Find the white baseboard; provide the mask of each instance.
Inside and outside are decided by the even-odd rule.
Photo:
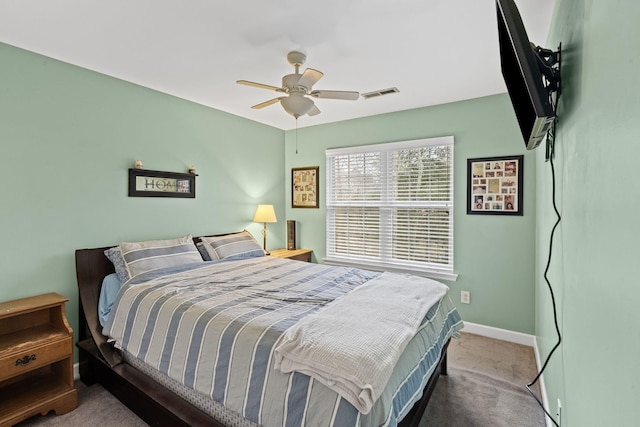
[[[78,380],[80,379],[79,368],[79,363],[75,363],[73,366],[73,372],[74,380]]]
[[[515,343],[532,347],[535,347],[536,343],[534,335],[527,334],[478,324],[465,321],[462,331],[478,335],[501,340]]]

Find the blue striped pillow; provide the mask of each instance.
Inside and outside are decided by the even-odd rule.
[[[192,239],[191,234],[180,238],[165,240],[159,240],[140,242],[121,242],[119,246],[127,269],[131,278],[143,273],[161,268],[174,266],[203,261]]]
[[[265,252],[260,245],[248,231],[245,230],[241,232],[221,236],[209,237],[203,237],[202,240],[204,242],[207,252],[215,251],[219,259],[224,259],[228,260],[237,259],[242,259],[265,256]]]

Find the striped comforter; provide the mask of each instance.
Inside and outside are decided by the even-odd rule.
[[[201,263],[135,277],[124,285],[115,303],[105,328],[118,346],[157,370],[211,398],[256,423],[266,426],[367,426],[396,425],[420,397],[427,379],[438,361],[442,345],[462,327],[460,317],[447,296],[429,310],[417,334],[405,349],[383,394],[368,414],[362,415],[350,403],[319,382],[299,372],[284,374],[274,369],[274,349],[284,332],[299,320],[381,274],[353,268],[335,267],[265,257],[244,260]]]

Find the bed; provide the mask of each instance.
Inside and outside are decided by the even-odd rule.
[[[421,332],[436,317],[440,318],[434,342],[426,342],[424,337],[416,335],[401,354],[397,366],[404,366],[401,376],[397,377],[398,368],[394,365],[391,379],[364,413],[333,388],[332,384],[294,367],[291,372],[275,372],[272,364],[291,331],[305,323],[322,325],[319,315],[348,300],[359,291],[377,292],[371,284],[380,283],[385,287],[380,273],[263,257],[214,260],[191,266],[173,266],[165,271],[135,275],[118,295],[117,311],[132,313],[125,308],[142,306],[139,302],[155,293],[163,298],[169,294],[182,296],[169,311],[174,312],[188,300],[207,301],[214,307],[224,306],[224,312],[238,310],[233,319],[246,319],[249,309],[235,302],[246,299],[250,307],[260,306],[266,308],[244,325],[236,321],[221,328],[245,331],[251,329],[257,318],[269,319],[268,325],[281,325],[268,351],[268,362],[259,365],[250,357],[245,368],[237,358],[228,360],[224,389],[193,378],[176,377],[167,366],[183,366],[182,373],[195,371],[185,367],[189,359],[199,357],[195,370],[207,372],[207,358],[217,363],[229,349],[262,348],[262,343],[245,343],[240,335],[227,339],[220,333],[214,341],[220,343],[216,350],[199,350],[183,356],[180,338],[175,338],[171,362],[161,362],[163,355],[149,356],[151,344],[142,337],[160,335],[162,319],[168,318],[152,308],[148,312],[129,314],[130,319],[156,319],[142,323],[149,324],[147,331],[123,331],[128,323],[121,314],[114,313],[107,328],[112,328],[110,335],[124,334],[114,343],[104,335],[98,312],[101,287],[104,279],[115,271],[114,265],[104,254],[113,247],[76,250],[76,267],[81,306],[79,335],[80,375],[84,384],[100,383],[150,425],[230,426],[281,425],[319,425],[324,418],[332,418],[325,425],[383,425],[418,426],[439,375],[446,374],[446,351],[449,340],[463,325],[457,312],[446,295],[429,309],[421,322]],[[236,387],[234,383],[254,384],[260,370],[251,364],[265,368],[269,379],[259,393]],[[406,365],[414,340],[426,352],[421,363]],[[330,291],[318,281],[324,276],[340,277],[347,285],[333,286]],[[280,309],[291,300],[305,305],[305,309],[291,308]],[[258,400],[259,415],[254,416],[247,401]],[[287,288],[289,293],[273,298],[279,286]],[[287,312],[285,318],[270,319],[277,310]],[[136,340],[132,336],[139,337],[137,343],[128,348],[122,343]],[[171,306],[164,302],[146,304],[150,307]],[[307,393],[303,403],[296,403],[298,395]],[[247,289],[259,288],[259,294],[246,294]],[[243,277],[239,283],[233,284],[231,276]],[[192,288],[196,290],[196,296],[184,296]],[[173,325],[187,323],[182,316]],[[215,368],[210,368],[210,378],[216,377]],[[244,371],[250,371],[251,378],[244,379]],[[272,329],[259,335],[263,337],[273,333]],[[278,391],[278,384],[286,384],[282,392]],[[282,277],[282,282],[264,279]],[[423,371],[409,377],[406,372]],[[232,290],[228,293],[221,290],[222,286]],[[238,291],[242,297],[229,295]],[[305,409],[294,409],[300,404]],[[343,292],[337,288],[350,288]],[[168,320],[164,328],[170,328]],[[182,358],[183,362],[172,361]]]

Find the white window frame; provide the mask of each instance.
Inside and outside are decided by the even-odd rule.
[[[326,150],[326,207],[327,211],[326,238],[327,253],[323,260],[326,264],[348,266],[355,266],[375,270],[413,273],[433,278],[455,281],[458,275],[454,273],[453,244],[454,212],[454,173],[453,169],[454,161],[454,136],[443,137],[341,148],[331,148]],[[419,202],[420,207],[444,209],[449,211],[449,249],[450,258],[448,264],[439,264],[394,260],[389,256],[391,243],[391,227],[389,211],[393,208],[401,207],[416,207],[415,202],[407,202],[389,201],[386,195],[377,201],[334,201],[334,166],[333,159],[338,156],[344,156],[353,154],[380,153],[382,161],[381,168],[383,181],[390,182],[391,175],[386,166],[390,161],[387,154],[401,150],[430,147],[434,146],[449,146],[451,150],[450,163],[449,200],[440,202]],[[380,223],[379,232],[380,256],[374,256],[336,253],[336,240],[332,234],[335,209],[342,207],[365,207],[374,206],[380,208]],[[386,187],[385,193],[390,192],[390,187]]]

